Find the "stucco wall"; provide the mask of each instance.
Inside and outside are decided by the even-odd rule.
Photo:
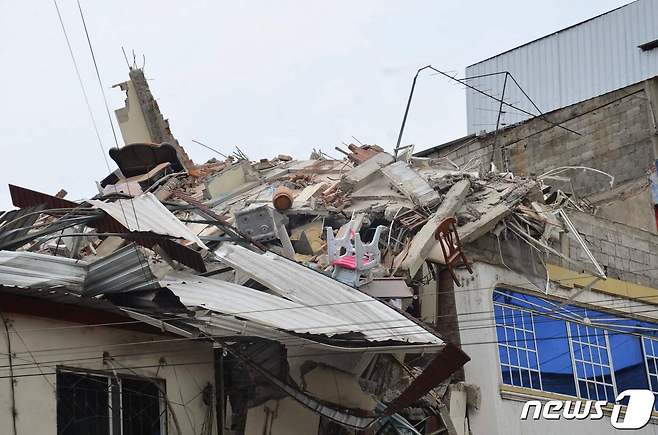
[[[480,410],[468,413],[472,432],[476,435],[540,434],[544,435],[563,435],[588,433],[595,434],[611,434],[619,432],[611,426],[608,415],[600,420],[568,421],[563,419],[556,421],[521,421],[519,417],[523,406],[523,401],[502,398],[500,388],[502,381],[500,372],[495,329],[491,327],[493,314],[492,290],[498,284],[507,284],[516,287],[527,280],[522,276],[502,268],[482,263],[473,264],[474,275],[470,275],[466,272],[460,272],[465,286],[455,291],[461,333],[462,347],[471,358],[465,367],[465,381],[478,385],[481,389],[482,398]],[[583,302],[601,300],[603,295],[585,291],[574,300]],[[658,425],[652,422],[644,428],[633,432],[639,434],[658,434]],[[572,290],[561,288],[552,288],[551,293],[565,298],[571,295]],[[620,310],[624,310],[624,304],[620,304]]]
[[[10,313],[3,313],[11,325],[10,332],[15,378],[16,418],[18,434],[55,435],[57,418],[56,383],[55,368],[59,365],[96,370],[112,370],[103,363],[103,353],[108,352],[116,361],[115,368],[118,373],[164,379],[167,394],[183,434],[198,434],[208,411],[199,392],[209,383],[214,386],[213,352],[209,344],[179,340],[174,336],[154,335],[108,327],[92,327],[54,320]],[[6,337],[4,329],[0,324],[0,434],[11,434],[11,400]],[[168,433],[177,435],[169,412]],[[40,370],[34,365],[35,359],[40,365]]]

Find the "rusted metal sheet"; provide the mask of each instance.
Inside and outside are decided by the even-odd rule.
[[[44,205],[48,208],[75,208],[80,206],[80,204],[61,198],[11,184],[9,184],[9,189],[13,205],[20,208],[32,207],[40,205]]]

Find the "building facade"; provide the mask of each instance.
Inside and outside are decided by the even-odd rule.
[[[658,102],[658,81],[654,78],[619,89],[549,112],[543,117],[533,118],[495,132],[478,135],[471,135],[417,153],[416,156],[448,160],[461,168],[472,171],[489,172],[492,161],[499,170],[512,172],[516,175],[532,175],[545,178],[546,182],[559,187],[568,195],[586,199],[597,216],[655,233],[658,227],[656,220],[658,199],[655,161],[658,156],[658,138],[656,125]],[[611,270],[616,269],[615,264],[608,264]]]
[[[515,124],[539,114],[538,109],[545,113],[616,90],[658,75],[658,4],[653,0],[638,0],[624,6],[466,67],[466,77],[479,77],[468,80],[469,84],[510,103],[528,113],[504,106],[500,121],[502,126]],[[466,93],[467,103],[467,125],[469,134],[495,130],[499,108],[498,102],[469,88]],[[515,81],[508,79],[506,84],[504,75],[489,75],[504,71],[510,72]]]
[[[516,433],[566,434],[589,432],[602,433],[617,433],[611,422],[612,405],[620,392],[630,389],[648,389],[658,394],[655,362],[658,343],[657,336],[656,297],[649,301],[641,298],[639,289],[634,287],[627,298],[620,298],[606,290],[627,287],[628,283],[616,280],[607,280],[605,288],[589,290],[573,285],[575,272],[553,267],[553,284],[547,294],[533,289],[524,276],[501,267],[479,263],[474,265],[474,276],[464,276],[465,288],[456,294],[462,344],[474,359],[465,368],[465,381],[478,384],[482,395],[482,407],[468,414],[471,433],[505,434]],[[525,420],[521,418],[525,404],[533,400],[544,404],[549,400],[569,401],[569,412],[575,412],[576,402],[582,401],[580,412],[584,410],[584,400],[605,401],[602,418],[593,420],[587,412],[583,419],[548,419],[542,414],[534,421],[532,408]],[[632,433],[658,434],[658,413],[654,411],[648,424]],[[480,312],[492,313],[486,320]],[[644,288],[656,295],[655,288]]]
[[[32,298],[9,295],[3,292],[0,297],[3,309],[2,346],[0,382],[0,419],[3,433],[10,434],[151,434],[217,434],[214,396],[215,378],[212,344],[185,340],[171,334],[161,334],[158,330],[125,317],[113,316],[105,312],[74,305],[54,303]]]

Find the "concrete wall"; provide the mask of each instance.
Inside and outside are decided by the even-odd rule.
[[[134,83],[131,80],[119,85],[126,93],[125,107],[115,110],[115,113],[118,121],[124,144],[141,143],[148,143],[152,142],[150,133],[140,106]]]
[[[597,434],[608,434],[619,433],[612,427],[608,415],[598,421],[585,420],[579,421],[558,420],[520,421],[520,416],[524,401],[533,398],[515,399],[503,398],[500,389],[502,382],[499,365],[496,334],[491,319],[493,313],[492,290],[498,284],[515,286],[526,281],[525,277],[502,268],[481,263],[473,264],[474,274],[469,276],[467,272],[460,272],[465,286],[455,292],[461,330],[462,347],[472,360],[465,365],[465,381],[480,386],[482,397],[480,410],[470,411],[468,416],[472,433],[476,435],[484,434],[491,435],[526,434],[560,435],[584,433]],[[577,296],[574,300],[582,302],[601,300],[602,296],[596,292],[586,291]],[[658,434],[658,425],[652,421],[642,429],[632,432],[640,434]],[[572,290],[560,288],[552,288],[550,293],[562,297],[573,296]],[[619,304],[619,311],[625,311],[624,304]],[[656,317],[655,311],[652,317]]]
[[[587,166],[609,173],[615,177],[615,186],[623,187],[633,184],[634,188],[632,194],[611,192],[610,196],[594,198],[601,204],[613,202],[612,206],[602,207],[599,212],[602,216],[621,221],[656,233],[656,225],[651,198],[646,192],[648,183],[648,173],[655,159],[652,141],[653,127],[645,84],[639,83],[548,113],[546,118],[581,134],[580,136],[536,118],[499,132],[497,139],[493,133],[465,138],[434,149],[416,153],[420,156],[435,157],[447,157],[460,166],[469,165],[488,172],[492,154],[494,141],[504,152],[501,158],[505,159],[508,169],[518,175],[540,175],[551,169],[563,166]],[[608,178],[588,171],[571,171],[562,175],[570,176],[575,193],[584,199],[611,190]],[[551,181],[553,185],[566,191],[572,189],[568,184]],[[635,186],[638,180],[644,180],[644,188]],[[630,216],[629,210],[643,211]],[[499,170],[505,167],[498,161]],[[620,208],[628,212],[620,214]]]
[[[570,210],[568,214],[594,257],[604,269],[608,277],[640,285],[658,289],[658,235],[651,232],[635,228],[604,218],[576,211]],[[501,246],[500,250],[495,236],[489,234],[482,237],[465,247],[468,258],[502,266],[501,251],[504,263],[514,270],[526,272],[526,277],[534,277],[538,287],[542,288],[546,273],[544,267],[539,267],[533,254],[533,249],[523,242],[518,242],[518,239],[508,240],[501,239]],[[591,265],[589,258],[580,244],[573,237],[563,234],[566,243],[553,242],[553,248],[570,258]],[[576,266],[554,255],[549,255],[550,263],[570,269]]]
[[[317,434],[320,421],[320,415],[303,406],[293,399],[288,397],[280,400],[271,400],[258,407],[252,408],[248,411],[245,431],[245,435],[260,435],[264,434],[273,435],[277,435],[306,434],[310,435]]]
[[[142,333],[107,327],[89,327],[67,322],[10,313],[3,313],[11,325],[10,332],[15,378],[16,419],[18,434],[56,435],[57,431],[57,420],[56,381],[55,370],[58,365],[97,370],[112,370],[107,365],[103,365],[103,352],[107,352],[118,362],[115,366],[118,373],[164,379],[167,394],[183,434],[199,434],[208,409],[203,402],[200,392],[209,383],[214,387],[214,374],[213,353],[210,345],[196,342],[176,341],[156,342],[160,340],[170,340],[177,337]],[[6,335],[0,323],[0,410],[1,434],[11,434],[11,402]],[[177,435],[170,412],[167,433]],[[129,371],[121,366],[135,368]],[[137,342],[142,344],[136,345],[124,345]],[[35,368],[34,361],[40,364]]]

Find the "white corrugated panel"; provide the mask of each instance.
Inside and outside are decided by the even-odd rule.
[[[215,252],[223,262],[251,277],[280,295],[292,301],[305,306],[314,308],[318,311],[341,320],[342,325],[351,325],[350,329],[356,328],[372,341],[384,341],[391,340],[411,343],[444,344],[440,338],[385,304],[355,289],[317,272],[284,258],[271,253],[259,254],[239,246],[225,243]]]
[[[65,287],[72,290],[80,290],[86,276],[88,263],[80,260],[28,252],[0,251],[0,285],[27,288],[42,288]]]
[[[195,243],[201,248],[208,249],[204,243],[184,224],[179,220],[150,192],[131,199],[119,200],[112,202],[105,202],[98,200],[87,200],[93,207],[101,209],[133,232],[150,232],[182,239]]]
[[[470,77],[497,72],[509,71],[544,113],[607,93],[658,75],[658,48],[642,52],[639,45],[658,39],[658,0],[639,0],[602,15],[470,66],[466,68],[466,76]],[[467,89],[467,102],[468,134],[483,130],[492,132],[495,128],[499,103],[475,91]],[[514,83],[508,82],[505,92],[505,101],[534,114],[538,112]],[[470,84],[500,98],[503,85],[503,75],[469,80]],[[529,115],[507,108],[501,119],[501,124],[510,125],[528,119]]]
[[[329,315],[312,308],[290,301],[281,297],[225,281],[192,275],[178,275],[168,276],[159,283],[170,289],[181,301],[185,306],[196,306],[206,308],[213,311],[245,319],[274,328],[301,333],[332,335],[351,332],[357,332],[364,327],[356,327]]]

